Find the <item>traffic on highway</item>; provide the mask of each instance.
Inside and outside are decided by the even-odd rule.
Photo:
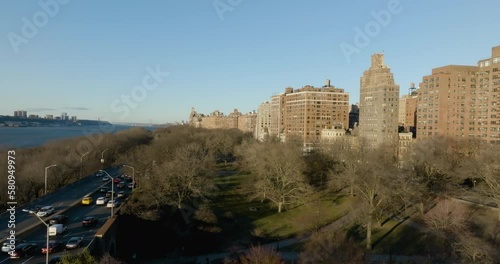
[[[6,233],[2,239],[2,255],[0,259],[0,263],[46,263],[48,249],[50,260],[67,253],[73,254],[81,252],[94,238],[97,231],[111,216],[112,210],[116,211],[119,207],[131,193],[128,183],[132,182],[131,178],[123,174],[117,169],[110,169],[103,173],[99,172],[91,175],[82,180],[60,190],[49,197],[45,197],[23,207],[16,212],[19,221],[17,225],[28,230],[22,232],[18,230],[14,248]],[[109,178],[103,181],[103,176],[109,176],[120,181],[115,181]],[[37,223],[37,227],[29,228]],[[49,242],[47,247],[47,233]],[[114,193],[110,194],[113,188]]]

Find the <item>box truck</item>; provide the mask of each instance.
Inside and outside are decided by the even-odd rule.
[[[67,226],[63,224],[54,224],[49,227],[49,236],[55,236],[59,235],[63,233],[67,230]]]

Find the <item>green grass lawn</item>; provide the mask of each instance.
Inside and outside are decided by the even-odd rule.
[[[312,202],[286,210],[279,214],[270,202],[250,201],[247,194],[240,188],[245,181],[251,175],[244,173],[236,172],[232,174],[230,173],[222,173],[217,177],[216,182],[218,190],[215,196],[211,200],[211,207],[219,219],[218,224],[221,230],[220,236],[227,242],[222,246],[226,248],[230,244],[240,244],[244,246],[254,243],[256,239],[261,243],[294,236],[306,232],[316,229],[332,222],[344,215],[350,208],[351,201],[349,198],[332,195],[327,195],[315,194],[315,198]],[[233,168],[225,167],[226,172],[234,171]]]
[[[266,236],[283,238],[290,237],[314,230],[335,221],[345,214],[350,208],[351,199],[344,197],[338,198],[330,195],[330,196],[321,197],[317,200],[283,212],[281,213],[275,213],[259,218],[252,222],[253,226],[261,230]]]

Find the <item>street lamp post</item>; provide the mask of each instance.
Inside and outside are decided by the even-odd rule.
[[[47,172],[48,168],[53,167],[58,165],[55,164],[45,167],[45,190],[44,194],[48,193],[47,192]]]
[[[135,168],[129,165],[122,165],[125,167],[131,168],[133,172],[132,175],[133,178],[132,183],[132,191],[134,190],[135,186]]]
[[[46,262],[44,263],[48,264],[49,262],[49,224],[48,224],[35,213],[37,212],[30,210],[24,209],[21,211],[23,211],[36,216],[46,227],[47,228],[46,241]]]
[[[81,177],[82,171],[82,167],[83,157],[88,154],[90,153],[88,152],[84,153],[81,157],[80,168],[80,179]]]
[[[105,171],[104,170],[100,170],[100,171],[105,173],[111,180],[111,199],[113,203],[112,207],[111,208],[111,218],[115,217],[114,216],[114,208],[115,204],[114,197],[114,178]]]
[[[109,149],[104,149],[106,150],[103,150],[101,154],[101,158],[102,170],[104,169],[104,152],[105,152]]]

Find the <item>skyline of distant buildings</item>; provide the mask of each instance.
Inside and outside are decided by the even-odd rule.
[[[401,145],[401,140],[408,141],[408,137],[414,139],[427,139],[440,135],[458,138],[478,138],[494,144],[500,144],[500,112],[499,108],[500,88],[500,46],[492,47],[490,58],[478,60],[477,65],[448,65],[431,69],[430,75],[423,76],[417,87],[411,82],[406,94],[400,95],[400,85],[395,83],[393,74],[389,66],[385,65],[383,52],[372,54],[370,67],[363,72],[360,78],[360,103],[354,104],[349,103],[349,94],[342,88],[333,86],[328,78],[322,87],[307,85],[300,88],[286,87],[282,93],[273,95],[267,100],[259,105],[257,112],[241,113],[236,109],[227,115],[217,110],[207,115],[195,111],[194,106],[190,114],[188,124],[211,129],[220,128],[233,128],[253,133],[254,137],[261,140],[267,137],[276,137],[283,141],[294,137],[302,140],[304,147],[313,146],[325,140],[330,141],[335,138],[349,135],[364,138],[369,145],[375,147],[382,144]],[[60,116],[45,115],[44,119],[66,120],[77,121],[77,116],[70,116],[64,111]],[[23,110],[16,110],[13,117],[31,119],[42,118]]]
[[[257,112],[247,117],[252,120],[254,137],[261,140],[268,136],[278,137],[282,141],[286,141],[287,137],[298,136],[302,139],[305,147],[333,138],[350,135],[365,139],[373,147],[383,144],[399,146],[398,151],[399,155],[415,139],[426,139],[440,135],[461,138],[479,138],[490,143],[500,144],[500,111],[498,106],[500,95],[500,46],[492,47],[491,58],[478,60],[477,66],[449,65],[432,69],[431,75],[423,76],[418,88],[411,82],[407,93],[400,96],[400,86],[394,82],[394,77],[389,67],[384,64],[384,54],[373,53],[370,67],[360,76],[360,104],[349,104],[349,94],[343,90],[330,85],[330,80],[326,80],[324,87],[315,87],[307,85],[299,89],[287,87],[284,93],[271,96],[270,100],[261,103]],[[229,126],[220,121],[215,123],[213,115],[207,116],[199,115],[195,125],[199,127],[212,128],[224,128]],[[235,124],[230,128],[239,128]],[[250,132],[247,126],[244,131]],[[193,125],[191,117],[189,123]]]
[[[48,119],[52,120],[52,119],[56,120],[67,121],[71,121],[75,122],[78,121],[78,120],[77,116],[71,116],[70,118],[66,112],[62,112],[60,116],[55,116],[51,114],[48,114],[43,117],[39,116],[40,115],[32,114],[28,115],[27,111],[25,110],[15,110],[13,116],[18,118],[29,119]]]

